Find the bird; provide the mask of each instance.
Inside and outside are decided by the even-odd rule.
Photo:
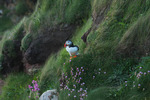
[[[78,50],[79,52],[79,47],[75,45],[72,44],[74,43],[70,40],[67,40],[64,45],[64,47],[65,47],[67,52],[69,53],[70,57],[70,59],[75,58],[79,55]]]

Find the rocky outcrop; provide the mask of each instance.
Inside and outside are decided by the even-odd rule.
[[[3,70],[2,68],[1,72],[2,74],[6,74],[12,72],[24,71],[23,70],[23,65],[22,60],[23,56],[22,55],[22,51],[20,49],[21,44],[21,40],[23,36],[23,30],[21,30],[23,29],[19,30],[18,34],[15,35],[17,36],[13,38],[15,39],[10,40],[6,40],[3,45],[2,54],[2,59],[1,57],[2,63]]]
[[[75,31],[75,26],[73,25],[69,25],[71,26],[64,27],[62,28],[58,27],[54,29],[50,29],[48,28],[41,31],[39,32],[42,32],[39,36],[32,41],[29,47],[26,51],[24,57],[27,63],[32,64],[39,64],[44,63],[47,58],[53,53],[57,52],[63,45],[66,40],[71,37],[74,31]]]
[[[108,3],[108,5],[107,5],[102,9],[98,11],[100,12],[93,11],[92,15],[92,19],[93,23],[92,22],[91,28],[89,28],[87,32],[85,32],[83,36],[80,38],[84,41],[83,42],[87,43],[87,38],[89,34],[92,30],[96,30],[104,19],[105,19],[105,14],[109,11],[111,3],[112,2]]]

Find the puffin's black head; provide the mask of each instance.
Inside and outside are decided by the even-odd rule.
[[[74,43],[70,40],[67,40],[64,45],[64,47],[68,46],[72,46],[73,44]]]

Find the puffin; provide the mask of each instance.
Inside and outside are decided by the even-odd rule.
[[[79,47],[73,44],[74,43],[70,40],[67,40],[64,45],[64,47],[65,47],[67,52],[69,53],[70,57],[70,59],[78,57],[76,56],[79,55],[78,50],[79,52]]]

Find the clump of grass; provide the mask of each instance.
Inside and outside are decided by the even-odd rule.
[[[149,96],[149,85],[150,79],[149,81],[150,73],[150,68],[148,67],[150,63],[149,64],[149,60],[150,62],[149,57],[144,57],[146,58],[143,58],[141,63],[137,66],[135,71],[131,73],[130,78],[125,81],[124,82],[122,85],[121,89],[118,89],[120,90],[116,92],[118,98],[123,99],[121,98],[125,98],[123,100],[127,99],[136,100],[134,99],[141,100],[145,98],[147,98],[148,100]]]
[[[116,88],[108,87],[102,86],[104,87],[98,87],[94,89],[89,91],[88,96],[85,100],[97,100],[101,99],[102,100],[117,100],[115,99],[110,97],[111,93],[112,90]]]
[[[95,17],[95,14],[97,14],[103,9],[108,6],[111,2],[110,0],[95,0],[91,1],[92,8],[92,12]]]
[[[20,2],[17,2],[17,4],[15,8],[17,16],[18,15],[24,15],[27,11],[28,13],[28,8],[26,2],[22,0],[18,1]]]
[[[0,18],[0,24],[1,28],[0,26],[0,32],[1,34],[0,35],[3,35],[4,31],[12,27],[13,24],[9,17],[3,16],[5,17]]]
[[[128,29],[124,35],[123,36],[120,42],[120,44],[124,45],[123,44],[125,45],[123,46],[127,46],[131,44],[131,43],[135,43],[136,45],[140,45],[146,42],[146,40],[147,42],[149,38],[149,34],[150,34],[148,30],[150,29],[148,29],[150,25],[149,23],[149,19],[150,15],[148,13],[147,15],[142,17],[138,19],[136,23],[135,22],[133,26],[132,24],[132,27]]]
[[[61,67],[60,63],[56,62],[58,61],[56,55],[53,55],[53,57],[52,55],[46,63],[44,67],[41,72],[42,72],[40,76],[40,90],[41,88],[40,93],[42,93],[47,90],[50,89],[56,88],[55,89],[59,87],[58,80],[59,80],[59,76],[61,72],[61,70],[60,72]]]
[[[78,0],[74,1],[70,1],[70,2],[67,8],[66,7],[65,16],[65,22],[69,23],[73,23],[75,20],[82,19],[88,17],[90,9],[91,8],[90,1],[82,0]]]
[[[3,92],[2,93],[0,97],[1,100],[17,100],[15,99],[19,100],[23,100],[27,97],[25,96],[28,95],[29,90],[26,88],[28,87],[27,84],[30,83],[30,82],[32,78],[31,76],[21,73],[17,73],[19,74],[10,74],[6,80],[5,79],[5,84],[3,88],[2,89]]]
[[[29,46],[32,41],[32,34],[28,33],[29,34],[26,34],[23,38],[21,42],[21,49],[22,51],[26,51],[27,50]]]

